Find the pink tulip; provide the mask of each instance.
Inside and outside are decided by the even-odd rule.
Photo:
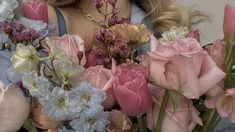
[[[112,110],[110,116],[109,122],[110,120],[110,122],[107,127],[107,132],[130,132],[132,128],[132,124],[128,117],[129,116],[126,116],[123,112],[116,110]]]
[[[27,119],[28,118],[29,110],[29,105],[26,99],[22,94],[23,93],[19,92],[17,88],[12,84],[8,86],[7,89],[4,94],[4,100],[0,102],[0,128],[2,132],[14,132],[21,128],[21,127]],[[2,95],[3,90],[3,86],[1,82],[0,83],[0,94]]]
[[[45,2],[41,2],[37,1],[38,2],[24,2],[23,4],[23,8],[22,6],[23,10],[24,16],[30,19],[35,20],[40,20],[48,24],[48,11],[47,4]]]
[[[200,96],[204,94],[209,90],[213,88],[216,84],[224,78],[225,74],[220,68],[218,68],[207,52],[203,50],[197,40],[192,38],[180,39],[170,42],[171,43],[165,42],[161,43],[152,36],[151,39],[151,51],[147,57],[147,63],[145,63],[148,67],[150,71],[150,80],[154,81],[157,84],[164,88],[171,90],[175,90],[180,92],[186,97],[192,99],[196,99]]]
[[[197,124],[202,125],[202,121],[198,115],[199,115],[199,112],[193,107],[192,102],[188,100],[184,97],[182,96],[180,99],[178,107],[175,112],[171,103],[168,103],[168,104],[163,120],[161,131],[164,132],[188,132],[192,131]],[[152,88],[152,92],[154,103],[155,103],[153,107],[147,113],[147,120],[148,128],[153,131],[156,127],[157,122],[159,113],[160,111],[161,105],[163,98],[165,90],[159,88],[153,87]]]
[[[152,103],[152,102],[148,88],[146,78],[148,77],[149,73],[148,69],[139,65],[133,64],[122,64],[124,65],[117,66],[115,71],[114,73],[114,77],[113,88],[116,99],[121,108],[125,113],[126,115],[131,116],[136,116],[144,113],[151,107]]]
[[[111,78],[112,77],[112,73],[111,70],[104,68],[102,67],[104,66],[93,66],[95,67],[90,67],[80,76],[80,80],[86,80],[93,84],[94,85],[98,88],[103,89],[107,84]],[[112,87],[109,87],[107,93],[107,97],[105,101],[104,100],[103,105],[106,110],[111,108],[113,107],[115,103],[115,99]]]
[[[220,69],[225,70],[224,67],[225,69],[225,59],[226,45],[224,41],[219,39],[220,40],[215,40],[217,41],[213,42],[213,44],[206,47],[206,49],[211,58],[212,58]]]
[[[235,9],[230,5],[226,5],[224,11],[224,20],[223,27],[224,31],[225,39],[230,42],[234,39],[235,31]]]
[[[61,37],[51,37],[52,41],[53,39],[55,43],[68,54],[72,56],[76,62],[77,62],[81,65],[84,66],[86,62],[85,50],[84,41],[77,35],[64,35]],[[83,54],[81,61],[79,56],[78,58],[78,54],[81,50],[83,53]]]

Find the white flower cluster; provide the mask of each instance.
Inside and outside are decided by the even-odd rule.
[[[162,38],[160,38],[160,41],[165,42],[175,41],[176,39],[180,39],[185,38],[188,33],[189,33],[189,29],[186,27],[177,27],[173,26],[175,27],[171,27],[169,31],[164,31],[166,32],[162,33]]]

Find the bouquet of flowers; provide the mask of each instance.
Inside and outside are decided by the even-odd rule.
[[[0,5],[8,4],[8,15],[0,16],[0,43],[2,50],[12,51],[11,61],[8,76],[13,83],[6,87],[1,83],[0,109],[5,110],[10,103],[8,99],[12,90],[18,88],[22,91],[28,100],[23,103],[12,99],[12,105],[18,105],[25,106],[14,115],[5,114],[3,118],[0,112],[0,119],[4,118],[0,125],[5,127],[9,131],[15,131],[22,126],[30,132],[35,132],[42,130],[65,132],[127,132],[136,131],[145,132],[150,131],[161,132],[205,132],[212,131],[221,117],[228,117],[234,123],[235,80],[234,61],[235,53],[235,22],[230,18],[235,18],[235,11],[229,4],[225,8],[224,30],[225,38],[204,47],[201,46],[198,31],[190,31],[185,27],[172,27],[169,31],[163,32],[159,38],[155,38],[152,32],[143,24],[133,24],[126,18],[120,18],[116,6],[117,0],[92,0],[98,12],[104,15],[104,20],[98,23],[102,28],[83,40],[77,35],[65,35],[61,37],[49,37],[54,27],[46,21],[47,15],[39,16],[44,21],[30,20],[14,13],[18,5],[18,1],[11,2],[3,0]],[[141,55],[137,53],[140,46],[150,44],[150,51]],[[12,124],[2,125],[9,115],[13,119],[18,120],[18,124]],[[101,12],[100,7],[109,5],[113,8],[112,12]],[[45,6],[45,3],[37,3],[38,8]],[[106,16],[111,14],[110,19]]]

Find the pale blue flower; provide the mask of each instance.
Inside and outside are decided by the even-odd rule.
[[[103,110],[103,106],[100,104],[105,100],[106,96],[105,92],[97,88],[93,85],[90,83],[86,81],[82,82],[79,86],[71,90],[76,93],[80,104],[82,108],[82,112],[81,115],[83,115],[83,116],[96,114],[97,112]]]
[[[0,22],[7,21],[11,21],[15,15],[14,12],[14,11],[18,6],[19,4],[17,0],[0,0]]]
[[[24,87],[28,89],[30,94],[34,97],[42,97],[46,96],[48,92],[51,85],[51,83],[44,77],[36,75],[38,74],[34,71],[30,72],[23,73],[25,74],[22,76],[22,80]]]
[[[70,122],[71,127],[76,131],[74,132],[105,132],[106,128],[106,126],[108,123],[109,114],[110,113],[106,112],[100,111],[102,112],[99,112],[93,116],[91,116],[84,118],[79,118],[75,119]]]
[[[40,101],[43,107],[43,111],[49,116],[58,121],[62,121],[66,119],[68,117],[72,115],[79,115],[79,114],[81,110],[80,104],[78,103],[79,101],[70,91],[66,91],[63,89],[58,87],[54,87],[56,88],[53,88],[52,92],[47,95],[47,96],[43,98],[39,98]]]

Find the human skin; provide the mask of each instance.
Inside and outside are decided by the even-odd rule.
[[[59,8],[61,11],[65,19],[67,28],[68,34],[75,35],[80,35],[81,37],[82,38],[100,28],[99,26],[90,20],[85,17],[83,13],[88,14],[95,18],[96,21],[104,20],[104,16],[99,13],[98,12],[92,3],[91,0],[81,0],[79,5],[79,9],[77,9],[74,7],[68,6],[70,7],[63,7]],[[131,6],[130,0],[118,0],[116,7],[119,9],[121,18],[122,17],[129,18],[130,16],[130,4]],[[52,6],[50,5],[49,4],[48,9],[49,19],[57,26],[58,26],[57,19],[55,12]],[[112,8],[110,7],[112,6],[108,6],[108,12],[110,12]],[[55,34],[55,36],[58,36],[58,27]],[[102,7],[104,8],[101,8],[102,11],[105,11],[105,6]],[[110,17],[111,15],[107,16]]]

